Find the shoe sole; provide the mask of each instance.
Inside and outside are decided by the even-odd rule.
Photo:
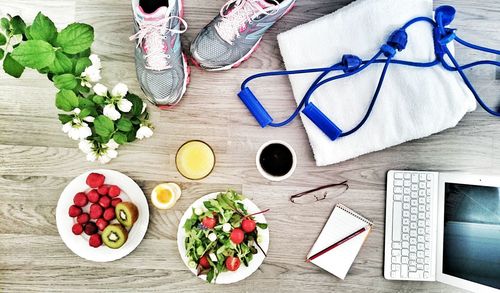
[[[191,56],[190,61],[197,67],[203,69],[210,72],[223,71],[229,70],[230,69],[239,67],[243,62],[247,61],[256,50],[259,46],[261,41],[262,41],[262,36],[257,42],[251,49],[247,54],[234,63],[220,68],[210,68],[204,67],[200,64],[196,60],[195,58]],[[289,13],[293,10],[296,4],[295,1],[283,14],[276,22]]]

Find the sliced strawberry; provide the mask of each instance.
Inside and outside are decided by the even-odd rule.
[[[100,231],[102,231],[107,227],[109,223],[104,218],[100,218],[96,221],[96,225]]]

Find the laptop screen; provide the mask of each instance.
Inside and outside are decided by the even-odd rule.
[[[500,289],[500,188],[496,187],[481,186],[451,183],[445,183],[445,192],[444,230],[443,243],[443,273],[452,276],[488,286]]]

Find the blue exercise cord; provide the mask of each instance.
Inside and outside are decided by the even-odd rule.
[[[378,97],[389,65],[394,64],[424,68],[435,66],[441,63],[446,70],[458,72],[467,86],[471,91],[477,101],[486,111],[492,115],[500,117],[500,112],[491,109],[481,98],[463,71],[476,66],[485,65],[500,66],[500,62],[489,60],[482,60],[460,66],[449,50],[446,44],[454,40],[467,47],[484,52],[500,55],[500,51],[472,44],[461,39],[455,34],[455,29],[445,28],[454,19],[455,9],[451,6],[441,6],[436,9],[435,16],[435,21],[428,17],[418,17],[409,21],[399,29],[393,32],[388,40],[370,60],[362,60],[358,57],[353,55],[344,55],[342,61],[329,67],[297,70],[266,72],[253,75],[243,81],[239,96],[262,126],[282,127],[286,125],[295,119],[303,107],[310,105],[314,107],[317,112],[310,115],[306,114],[319,128],[333,140],[339,137],[345,137],[355,132],[364,125],[371,113]],[[312,105],[309,101],[315,90],[329,82],[351,76],[362,71],[372,64],[385,63],[375,91],[366,113],[360,122],[354,128],[344,133],[318,109]],[[272,76],[291,75],[322,72],[310,86],[308,90],[291,116],[282,122],[273,122],[271,117],[251,92],[247,85],[251,81],[258,78]],[[427,22],[433,26],[434,43],[436,59],[430,62],[416,62],[393,59],[397,51],[401,51],[406,48],[407,40],[406,29],[416,22]],[[343,70],[344,73],[324,79],[329,72]],[[448,56],[454,66],[451,66],[445,61],[444,56]],[[387,59],[379,59],[383,54]],[[331,128],[335,129],[332,135]]]

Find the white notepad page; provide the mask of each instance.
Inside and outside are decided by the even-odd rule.
[[[368,225],[373,225],[370,221],[341,204],[337,204],[308,255],[308,258],[313,255],[346,237],[360,229]],[[311,262],[338,277],[344,279],[367,236],[370,231],[370,229],[362,233],[311,261]]]

